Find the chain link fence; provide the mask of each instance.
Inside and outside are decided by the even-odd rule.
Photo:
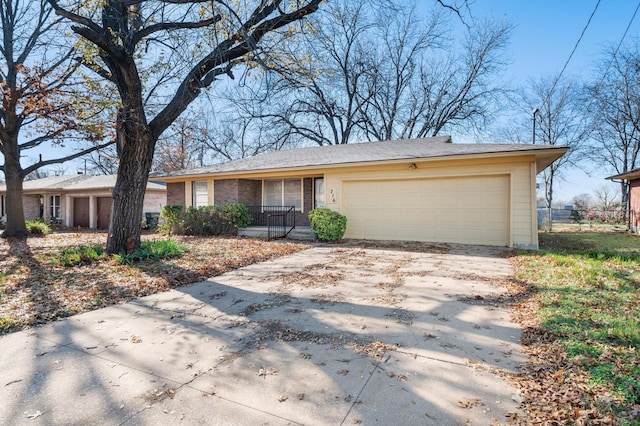
[[[619,208],[606,210],[593,208],[589,209],[581,209],[568,206],[564,208],[538,208],[537,213],[538,229],[545,230],[553,229],[557,225],[584,225],[591,227],[598,225],[605,225],[619,227],[626,227],[629,222],[628,212],[624,209]]]

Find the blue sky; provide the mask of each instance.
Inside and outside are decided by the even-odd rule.
[[[560,72],[568,58],[596,5],[598,0],[470,0],[470,9],[474,17],[494,16],[506,18],[515,25],[509,52],[512,61],[507,71],[506,79],[516,84],[524,84],[529,79]],[[599,59],[605,48],[619,43],[638,5],[637,0],[601,0],[593,17],[564,74],[587,80],[593,75],[595,62]],[[568,201],[575,195],[582,193],[591,193],[596,189],[604,185],[611,185],[603,178],[611,174],[590,166],[591,177],[578,170],[566,170],[564,180],[557,183],[555,199]],[[632,41],[640,36],[640,12],[637,13],[624,42]]]
[[[471,14],[476,18],[487,17],[502,17],[512,22],[515,26],[508,51],[511,61],[504,79],[513,86],[526,83],[528,79],[559,73],[569,56],[595,7],[597,0],[469,0]],[[597,10],[564,75],[588,80],[593,73],[593,66],[602,53],[604,48],[619,43],[632,16],[640,0],[601,0]],[[582,193],[592,193],[596,189],[604,185],[614,185],[603,179],[611,173],[590,166],[591,177],[579,170],[565,170],[564,180],[556,181],[556,200],[568,201],[575,195]],[[625,40],[629,41],[640,37],[640,11],[632,24]],[[82,168],[82,161],[66,164],[67,173],[73,173],[76,168]],[[473,142],[454,134],[454,142]],[[429,0],[429,8],[435,4],[435,0]],[[444,0],[452,4],[457,0]]]

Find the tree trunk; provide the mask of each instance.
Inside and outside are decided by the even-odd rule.
[[[22,191],[23,187],[23,177],[19,165],[7,160],[5,155],[5,175],[7,192],[6,193],[6,219],[7,217],[6,227],[1,237],[9,237],[26,238],[27,234],[23,205]]]
[[[136,126],[130,125],[118,132],[119,155],[120,159],[116,183],[112,193],[113,199],[109,232],[107,243],[107,253],[112,254],[120,252],[132,253],[139,247],[142,224],[144,197],[153,157],[155,142],[146,124],[141,124]]]

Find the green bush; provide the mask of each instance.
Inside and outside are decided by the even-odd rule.
[[[28,233],[38,236],[45,236],[47,235],[52,231],[49,225],[42,221],[42,219],[37,219],[35,220],[28,220],[25,222]]]
[[[96,245],[92,246],[80,246],[63,250],[53,261],[53,263],[67,267],[75,266],[83,264],[89,264],[107,258],[107,256],[101,245]]]
[[[187,208],[181,223],[184,233],[188,235],[214,236],[221,235],[234,235],[239,227],[246,227],[251,221],[247,208],[243,205],[236,203],[228,203],[221,206],[202,206],[197,208],[191,207]]]
[[[319,239],[323,241],[336,241],[343,238],[346,230],[347,220],[346,216],[327,208],[317,208],[310,211],[308,215],[310,220],[310,226],[316,233]]]
[[[243,228],[247,226],[252,222],[252,218],[249,214],[247,207],[242,204],[238,203],[225,203],[222,207],[221,212],[221,216],[222,220],[232,224],[234,228]]]
[[[183,205],[167,205],[161,208],[160,218],[164,220],[166,224],[162,224],[158,226],[159,232],[164,235],[168,235],[170,236],[175,233],[180,221],[180,216],[183,209]]]
[[[113,259],[120,264],[130,264],[136,261],[149,260],[159,260],[181,256],[186,252],[186,247],[172,240],[159,240],[155,241],[145,241],[141,242],[140,247],[132,253],[130,254],[123,252],[113,255]]]

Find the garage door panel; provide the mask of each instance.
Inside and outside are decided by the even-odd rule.
[[[391,240],[396,239],[498,245],[507,245],[509,240],[509,176],[477,176],[452,178],[404,180],[389,180],[344,182],[343,187],[345,213],[348,219],[347,230],[347,237]]]

